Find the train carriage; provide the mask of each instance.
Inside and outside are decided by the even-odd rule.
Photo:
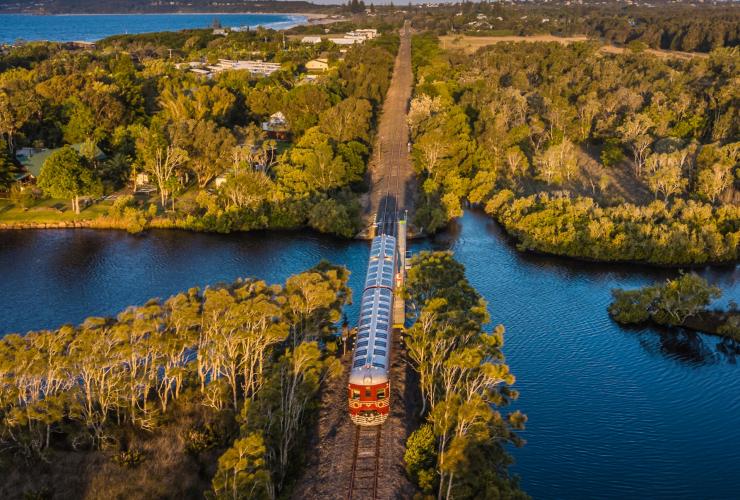
[[[365,426],[382,424],[387,418],[390,408],[390,392],[389,375],[392,334],[393,291],[395,275],[397,269],[396,240],[393,236],[383,235],[374,239],[371,248],[368,270],[362,297],[359,325],[353,356],[348,389],[350,417],[354,423]]]

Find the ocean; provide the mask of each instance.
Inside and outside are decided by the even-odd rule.
[[[32,41],[38,40],[59,41],[95,41],[116,34],[131,34],[189,29],[208,28],[216,18],[223,26],[236,27],[248,26],[252,27],[261,26],[277,29],[284,29],[305,22],[305,16],[290,14],[229,14],[203,13],[201,14],[114,14],[92,15],[55,15],[45,16],[21,14],[0,14],[0,43],[12,43],[19,40]]]

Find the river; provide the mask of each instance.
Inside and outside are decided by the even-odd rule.
[[[288,14],[236,14],[196,13],[194,14],[138,14],[54,15],[0,14],[0,43],[12,43],[19,40],[76,41],[95,41],[116,34],[133,34],[190,29],[201,29],[210,27],[216,18],[222,25],[230,27],[261,26],[277,29],[286,29],[305,22],[307,16]]]
[[[518,254],[496,225],[482,215],[469,211],[455,228],[431,241],[414,242],[410,249],[450,248],[466,266],[470,281],[487,299],[494,323],[503,323],[507,330],[505,352],[521,394],[516,406],[529,416],[523,448],[512,450],[516,463],[511,470],[521,476],[523,488],[535,498],[737,498],[740,485],[740,371],[734,360],[716,350],[717,339],[697,334],[681,340],[653,328],[625,329],[612,322],[606,312],[612,287],[635,287],[677,275],[677,271],[642,268],[638,266],[586,264],[565,259]],[[154,230],[142,235],[90,230],[46,231],[0,232],[0,333],[53,327],[65,322],[80,322],[85,316],[113,314],[130,304],[142,303],[151,297],[165,297],[190,287],[231,281],[240,276],[256,276],[275,283],[324,259],[347,265],[352,270],[351,287],[359,292],[369,249],[366,242],[337,240],[309,233],[264,233],[216,235]],[[722,302],[740,299],[737,268],[704,268],[700,273],[726,290]],[[357,305],[349,309],[350,318],[356,317]]]

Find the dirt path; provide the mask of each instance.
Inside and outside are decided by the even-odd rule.
[[[407,209],[412,214],[415,189],[413,167],[408,153],[409,133],[407,121],[407,112],[413,86],[413,75],[411,65],[410,31],[402,29],[399,51],[396,59],[393,76],[384,102],[379,124],[376,142],[368,170],[368,179],[371,187],[370,192],[364,203],[364,214],[368,223],[372,223],[374,214],[385,211],[386,207],[395,205],[395,209],[401,214]]]

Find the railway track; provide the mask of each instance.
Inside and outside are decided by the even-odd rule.
[[[348,500],[355,500],[378,499],[379,468],[380,462],[380,449],[382,425],[369,427],[363,426],[356,426],[354,444],[354,455],[352,463]]]

